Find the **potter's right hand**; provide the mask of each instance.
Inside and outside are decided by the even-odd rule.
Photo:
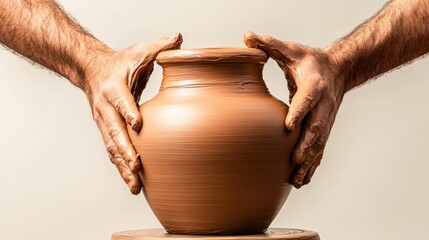
[[[164,50],[175,49],[180,48],[182,41],[182,36],[178,34],[170,38],[163,38],[157,41],[147,44],[137,45],[123,50],[106,52],[104,55],[97,56],[88,73],[85,73],[85,78],[83,89],[87,96],[91,106],[93,116],[101,132],[111,161],[114,163],[133,194],[138,194],[142,186],[138,174],[141,169],[140,158],[130,141],[126,126],[126,123],[130,125],[134,131],[139,131],[142,126],[142,117],[138,109],[138,103],[140,96],[153,69],[153,63],[157,55]]]
[[[345,80],[340,77],[339,68],[335,62],[325,50],[312,48],[289,42],[282,41],[268,36],[262,36],[249,32],[244,35],[244,41],[248,47],[258,48],[265,51],[269,56],[275,60],[284,72],[288,83],[291,104],[285,120],[285,125],[289,130],[293,130],[297,125],[302,124],[300,138],[295,148],[292,158],[297,167],[290,181],[297,188],[309,183],[322,158],[324,149],[345,91]]]

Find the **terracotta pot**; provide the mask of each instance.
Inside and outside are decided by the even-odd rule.
[[[142,159],[143,171],[141,176],[147,201],[158,219],[168,232],[182,234],[247,234],[264,232],[280,210],[291,190],[291,186],[288,182],[293,167],[290,162],[290,156],[299,134],[299,128],[291,133],[286,130],[284,122],[288,107],[269,93],[262,77],[263,64],[268,60],[264,52],[256,49],[240,48],[215,48],[211,49],[175,50],[161,53],[157,58],[157,63],[163,67],[163,79],[159,94],[141,106],[140,110],[143,116],[143,127],[139,134],[130,130],[131,140]]]

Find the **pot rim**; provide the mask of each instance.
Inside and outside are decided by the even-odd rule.
[[[182,49],[175,50],[171,50],[162,52],[157,56],[156,60],[159,65],[173,64],[178,63],[246,63],[258,63],[263,64],[267,62],[268,58],[267,54],[263,51],[258,49],[253,48],[237,47],[215,47],[211,48]]]

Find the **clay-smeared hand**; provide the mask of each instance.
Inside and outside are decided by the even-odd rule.
[[[335,117],[345,92],[344,87],[344,79],[341,78],[334,60],[330,58],[327,52],[322,49],[317,49],[279,40],[269,36],[258,35],[248,31],[243,38],[248,47],[258,48],[265,51],[269,56],[275,60],[282,69],[288,82],[288,86],[290,94],[290,108],[285,120],[285,125],[289,130],[293,130],[297,125],[302,124],[300,138],[295,148],[292,158],[296,166],[294,173],[290,181],[297,188],[309,183],[316,169],[319,165],[321,161],[326,143],[335,119]]]
[[[138,103],[140,96],[153,69],[153,63],[157,55],[164,50],[175,49],[180,48],[182,41],[182,36],[178,34],[170,38],[163,38],[149,44],[144,44],[138,45],[119,51],[112,51],[103,55],[95,57],[96,60],[90,68],[90,72],[86,73],[85,85],[82,87],[89,100],[94,118],[102,134],[108,153],[110,160],[114,163],[133,194],[138,194],[142,187],[138,174],[141,169],[140,157],[136,152],[129,138],[126,126],[128,124],[136,131],[140,130],[142,126],[142,117],[138,109]]]

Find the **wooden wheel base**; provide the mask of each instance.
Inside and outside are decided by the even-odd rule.
[[[296,229],[278,228],[269,228],[264,234],[244,235],[186,235],[172,234],[166,233],[165,229],[157,229],[135,230],[119,232],[112,235],[112,240],[180,240],[190,239],[199,240],[205,239],[212,240],[320,240],[319,236],[316,232],[305,230]]]

